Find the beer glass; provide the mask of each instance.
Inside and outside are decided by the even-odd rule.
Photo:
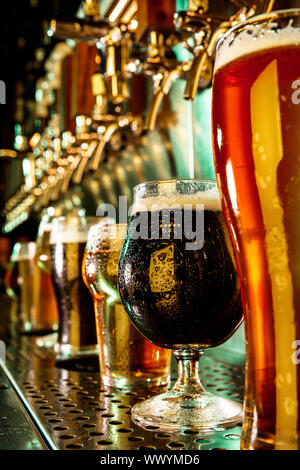
[[[52,219],[67,215],[72,215],[85,216],[85,210],[81,208],[75,208],[69,209],[62,207],[58,206],[56,207],[50,206],[43,211],[40,223],[38,229],[36,240],[36,255],[37,265],[44,271],[49,274],[51,274],[51,260],[50,245],[49,243],[51,228]]]
[[[18,281],[18,263],[15,259],[14,252],[14,250],[12,250],[7,268],[4,277],[4,283],[7,295],[12,299],[17,302],[20,298],[20,287]]]
[[[35,257],[36,253],[36,244],[33,242],[17,242],[14,246],[12,251],[11,260],[17,273],[17,283],[19,287],[19,296],[20,302],[17,324],[18,330],[23,333],[28,333],[49,332],[56,328],[57,324],[57,312],[56,301],[51,281],[50,275],[45,273],[37,266]]]
[[[299,92],[300,80],[300,10],[284,10],[256,17],[229,31],[218,44],[213,87],[213,130],[215,165],[226,218],[235,247],[235,252],[240,275],[245,314],[247,357],[245,405],[245,414],[241,445],[242,449],[299,449],[300,425],[299,413],[300,370],[299,361],[300,329],[300,217],[299,206],[300,184],[299,170],[300,136],[299,130],[300,120]]]
[[[217,426],[231,427],[241,420],[241,405],[237,402],[211,394],[201,386],[198,374],[198,360],[205,350],[225,342],[239,326],[242,320],[242,310],[237,273],[231,245],[221,209],[216,181],[189,179],[145,183],[134,187],[134,201],[130,223],[120,256],[118,281],[121,298],[129,317],[142,334],[155,345],[172,350],[178,363],[178,380],[170,391],[137,404],[132,409],[132,416],[141,425],[157,425],[162,429],[170,430],[195,429],[208,432]]]
[[[142,336],[131,322],[124,309],[118,292],[117,281],[118,260],[127,229],[127,224],[105,223],[101,222],[90,229],[83,264],[83,278],[92,295],[94,302],[99,353],[100,371],[103,384],[109,386],[132,388],[149,385],[166,385],[169,381],[171,355],[169,351],[155,346]]]
[[[58,304],[59,316],[58,341],[55,347],[57,358],[57,364],[77,368],[93,368],[93,357],[97,357],[98,353],[93,302],[87,288],[82,280],[81,269],[89,228],[101,219],[97,217],[88,217],[72,214],[52,219],[49,243],[50,245],[52,278]]]

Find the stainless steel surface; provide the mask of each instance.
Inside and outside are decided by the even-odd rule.
[[[130,414],[131,406],[151,394],[157,393],[158,389],[141,389],[134,391],[124,388],[120,390],[101,386],[99,372],[80,372],[54,367],[55,358],[53,353],[39,347],[36,342],[43,337],[15,335],[7,343],[7,356],[6,369],[11,381],[11,385],[15,387],[33,418],[33,422],[49,447],[60,449],[144,450],[151,449],[166,450],[239,449],[241,427],[237,426],[228,430],[219,429],[212,433],[204,435],[198,432],[184,430],[174,433],[167,433],[154,426],[144,429],[132,422]],[[202,380],[207,389],[218,394],[241,401],[243,396],[243,375],[244,367],[242,355],[234,354],[218,348],[205,354],[200,364]],[[6,441],[1,436],[3,449]],[[173,375],[177,374],[174,367]]]
[[[13,389],[7,377],[1,369],[0,372],[0,450],[20,450],[24,449],[29,450],[41,450],[47,447],[41,442],[41,441],[31,422],[29,417],[25,412]]]

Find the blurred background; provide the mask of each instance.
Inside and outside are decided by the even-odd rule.
[[[66,212],[82,210],[88,215],[95,215],[100,203],[112,203],[118,210],[119,196],[127,196],[130,206],[133,186],[141,182],[160,179],[197,177],[210,179],[215,177],[211,141],[211,85],[215,44],[219,36],[235,21],[239,22],[262,11],[272,2],[240,0],[87,0],[16,0],[3,4],[0,47],[1,66],[0,79],[5,85],[5,104],[0,104],[0,252],[2,288],[4,275],[12,248],[16,241],[35,241],[42,217],[57,209]],[[300,7],[300,0],[275,0],[273,9]],[[204,49],[210,52],[204,61],[202,54]]]

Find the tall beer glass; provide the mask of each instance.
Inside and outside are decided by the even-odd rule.
[[[98,353],[93,302],[87,288],[82,280],[81,269],[89,228],[101,219],[97,217],[90,217],[70,215],[52,219],[49,244],[50,243],[52,278],[58,304],[59,316],[58,342],[55,347],[57,354],[57,364],[68,365],[78,369],[94,367],[93,357],[97,358]]]
[[[83,278],[92,295],[94,302],[99,353],[100,371],[103,385],[131,388],[149,385],[166,385],[169,381],[171,356],[169,351],[151,344],[135,327],[130,320],[125,311],[120,298],[117,285],[118,260],[127,229],[127,224],[105,223],[101,222],[90,229],[82,268]]]
[[[216,181],[192,180],[169,180],[138,185],[135,189],[132,215],[119,259],[119,289],[124,306],[130,318],[143,335],[158,346],[173,350],[179,367],[179,377],[173,388],[165,393],[136,404],[132,409],[132,416],[140,425],[157,425],[162,429],[180,430],[187,429],[197,429],[207,433],[219,425],[230,428],[241,420],[241,408],[239,403],[210,393],[203,388],[198,377],[198,361],[205,349],[219,345],[228,339],[238,327],[242,319],[242,311],[238,279],[231,245],[221,209]]]
[[[234,245],[239,268],[245,315],[247,355],[245,414],[241,445],[243,449],[298,449],[300,434],[300,357],[299,353],[300,337],[300,175],[299,167],[300,143],[300,92],[300,10],[285,10],[260,16],[232,29],[220,41],[217,51],[213,89],[213,131],[216,172],[223,198],[223,206]]]

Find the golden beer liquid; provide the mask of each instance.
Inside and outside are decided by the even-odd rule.
[[[279,449],[297,449],[300,432],[300,356],[297,351],[300,338],[300,106],[297,100],[297,81],[300,77],[300,47],[296,45],[284,45],[271,49],[263,49],[247,55],[241,55],[219,67],[215,74],[213,89],[213,130],[216,171],[223,195],[223,206],[237,256],[245,314],[248,359],[246,379],[245,418],[242,441],[242,449],[272,448]]]
[[[58,312],[56,300],[52,283],[51,276],[40,269],[37,265],[34,259],[21,259],[18,263],[18,282],[20,286],[20,307],[19,330],[22,332],[27,332],[50,331],[57,328],[58,320]]]
[[[117,273],[120,250],[114,251],[105,249],[95,253],[85,253],[83,263],[83,278],[94,299],[97,335],[99,347],[99,355],[101,375],[105,377],[108,382],[112,379],[112,383],[122,386],[155,382],[156,385],[167,383],[171,358],[171,352],[150,343],[146,338],[142,336],[131,322],[122,305],[117,286]]]

